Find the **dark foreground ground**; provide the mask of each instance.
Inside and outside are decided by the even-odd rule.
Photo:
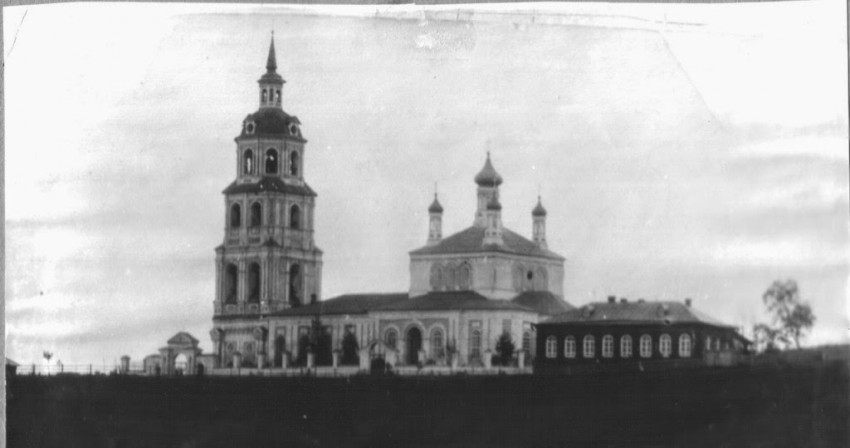
[[[357,377],[349,379],[273,378],[16,377],[8,384],[8,442],[10,447],[287,447],[316,446],[599,447],[848,447],[850,417],[847,364],[834,363],[824,365],[670,371],[666,372],[601,374],[576,376],[472,377]]]

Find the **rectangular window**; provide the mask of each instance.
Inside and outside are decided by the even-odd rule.
[[[504,319],[502,323],[502,331],[503,335],[504,333],[511,334],[511,320],[509,319]]]

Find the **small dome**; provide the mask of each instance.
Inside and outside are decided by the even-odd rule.
[[[538,202],[537,204],[532,211],[532,215],[535,217],[544,217],[548,214],[547,213],[546,209],[542,206],[542,203],[540,197],[538,197]]]
[[[502,207],[497,198],[495,196],[490,199],[490,200],[487,205],[487,210],[500,210],[503,208]]]
[[[262,108],[256,112],[247,116],[243,122],[242,130],[238,138],[250,138],[260,136],[288,137],[304,141],[300,131],[300,122],[297,117],[289,115],[281,109],[275,108]]]
[[[501,176],[494,169],[490,160],[489,152],[488,152],[485,164],[481,171],[475,176],[474,181],[480,186],[485,186],[492,187],[499,186],[503,181]]]
[[[436,194],[435,193],[434,200],[431,204],[428,209],[429,213],[441,213],[443,212],[443,208],[439,202]]]

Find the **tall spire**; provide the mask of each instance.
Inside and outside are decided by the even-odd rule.
[[[268,58],[266,67],[268,72],[271,73],[275,72],[277,68],[276,59],[276,54],[274,44],[274,32],[272,31],[271,41],[270,45]]]

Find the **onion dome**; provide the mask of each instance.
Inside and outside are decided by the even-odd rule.
[[[282,84],[286,82],[283,79],[276,71],[277,68],[275,51],[273,38],[272,36],[266,68],[267,68],[267,72],[257,81],[260,83]]]
[[[538,202],[537,204],[532,211],[532,215],[535,217],[544,217],[548,214],[547,213],[546,209],[542,206],[542,204],[540,196],[538,196]]]
[[[494,187],[498,186],[503,182],[502,178],[493,167],[491,163],[489,152],[488,152],[485,164],[481,171],[475,176],[474,181],[480,186]]]
[[[436,192],[434,196],[434,200],[431,204],[428,209],[429,213],[441,213],[443,212],[443,208],[439,202],[437,196]]]
[[[487,210],[501,211],[502,207],[498,200],[494,195],[487,204]]]

